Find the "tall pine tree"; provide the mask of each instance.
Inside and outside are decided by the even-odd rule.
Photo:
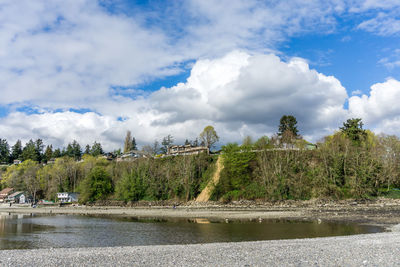
[[[0,164],[4,164],[9,163],[10,159],[10,155],[9,146],[6,139],[1,139],[0,137]]]
[[[17,140],[13,147],[12,145],[11,152],[11,161],[18,160],[22,160],[22,145],[21,140]]]

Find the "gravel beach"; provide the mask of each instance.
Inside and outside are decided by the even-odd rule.
[[[7,266],[400,266],[400,232],[385,233],[324,238],[288,240],[230,243],[219,243],[187,245],[145,246],[93,248],[54,249],[24,250],[10,250],[0,251],[0,266]]]
[[[197,205],[181,206],[174,209],[170,207],[135,207],[131,208],[117,207],[53,207],[33,208],[18,206],[8,207],[4,206],[0,207],[0,212],[15,213],[66,214],[83,214],[167,218],[198,218],[219,219],[257,219],[261,218],[270,219],[322,220],[354,222],[384,226],[392,231],[381,233],[336,237],[248,242],[151,246],[72,248],[40,249],[30,250],[0,250],[0,266],[400,266],[400,200],[380,200],[372,202],[362,203],[358,202],[332,203],[312,203],[304,202],[292,204],[270,205],[236,205],[232,206],[216,205]]]

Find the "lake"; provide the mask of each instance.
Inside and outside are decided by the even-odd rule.
[[[144,220],[135,218],[125,217],[70,215],[37,215],[33,214],[21,215],[2,213],[0,217],[0,249],[22,249],[66,247],[97,247],[120,246],[149,245],[182,244],[249,241],[262,240],[301,238],[346,235],[382,232],[383,228],[375,226],[360,225],[352,223],[340,223],[309,221],[265,220],[261,222],[257,221],[210,221],[206,219],[175,219],[171,220],[149,219]]]

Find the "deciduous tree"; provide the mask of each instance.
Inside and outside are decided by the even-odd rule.
[[[219,141],[219,137],[216,132],[213,126],[209,125],[210,126],[206,126],[202,132],[200,134],[200,139],[204,144],[204,145],[208,147],[209,149],[213,147],[215,143]]]

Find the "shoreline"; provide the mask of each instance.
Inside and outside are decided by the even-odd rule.
[[[248,220],[259,219],[320,220],[350,222],[382,226],[392,231],[378,233],[344,236],[243,242],[144,246],[108,247],[62,248],[17,250],[0,250],[0,265],[5,266],[139,266],[311,266],[398,266],[400,261],[400,200],[380,200],[373,202],[360,203],[352,201],[345,202],[319,203],[305,202],[253,205],[246,204],[226,205],[218,203],[198,203],[174,208],[170,206],[134,207],[86,206],[64,207],[43,207],[35,208],[14,206],[10,207],[0,206],[0,213],[6,212],[16,214],[71,214],[94,215],[129,216],[140,218],[205,218],[211,220]]]
[[[71,206],[59,207],[55,206],[34,208],[15,205],[11,207],[7,205],[0,205],[0,212],[17,213],[22,214],[60,214],[93,215],[126,216],[142,219],[171,219],[175,218],[182,219],[206,219],[219,221],[224,220],[264,220],[273,219],[296,220],[317,220],[349,222],[381,226],[387,228],[400,224],[400,200],[394,199],[379,199],[374,201],[356,201],[352,200],[331,202],[311,201],[292,201],[277,203],[262,203],[246,202],[226,204],[211,202],[200,203],[196,202],[190,202],[185,205],[178,206],[174,208],[171,206],[139,206],[131,207],[109,206]]]

